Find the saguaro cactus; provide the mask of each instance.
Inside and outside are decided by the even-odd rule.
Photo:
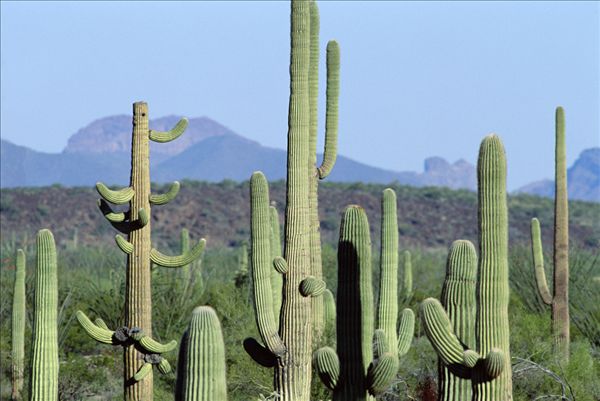
[[[25,282],[26,270],[26,260],[25,255],[22,249],[18,249],[16,255],[16,264],[13,297],[12,320],[12,330],[11,334],[12,344],[12,401],[21,400],[21,394],[23,386],[24,362],[24,341],[26,302]]]
[[[555,204],[554,209],[555,213],[554,230],[554,277],[553,296],[549,291],[545,276],[543,252],[539,220],[535,217],[531,222],[531,231],[533,262],[535,270],[535,275],[539,293],[544,303],[552,306],[552,329],[556,355],[563,361],[569,361],[570,328],[569,305],[568,301],[569,267],[569,252],[567,175],[566,166],[565,121],[564,111],[562,107],[557,107],[555,117],[556,121],[555,136],[556,143],[555,150]]]
[[[49,230],[44,229],[39,231],[37,235],[37,261],[35,279],[34,302],[34,309],[30,387],[30,401],[58,401],[58,378],[59,366],[58,353],[57,320],[58,294],[57,269],[57,259],[54,238]]]
[[[413,280],[412,263],[412,259],[410,251],[406,250],[402,253],[403,257],[403,272],[402,293],[404,302],[409,302],[413,295]]]
[[[314,2],[291,0],[291,33],[290,92],[288,126],[288,150],[284,245],[284,256],[273,259],[270,241],[268,191],[266,180],[262,174],[256,172],[251,179],[252,211],[252,263],[257,325],[266,348],[253,339],[246,339],[244,346],[258,363],[275,368],[274,388],[280,400],[308,401],[310,397],[311,369],[311,356],[313,337],[313,321],[318,320],[322,331],[323,319],[323,302],[313,303],[312,299],[323,294],[326,285],[321,278],[320,255],[318,232],[318,223],[311,226],[311,216],[316,216],[316,175],[323,178],[329,173],[335,158],[335,136],[333,132],[337,130],[337,99],[337,71],[339,67],[339,50],[335,41],[328,46],[328,113],[327,122],[328,134],[324,163],[320,168],[315,168],[316,156],[316,145],[311,145],[311,92],[314,100],[316,87],[315,82],[309,83],[311,59],[311,31],[319,23]],[[278,295],[272,293],[274,281],[271,277],[273,267],[283,276],[282,303],[278,323],[273,312]],[[314,17],[311,23],[311,9]]]
[[[191,322],[181,341],[178,364],[175,397],[175,401],[227,401],[225,349],[219,320],[214,310],[208,306],[201,306],[195,308],[192,314]]]
[[[152,339],[151,263],[168,268],[182,267],[188,265],[200,256],[204,248],[205,242],[203,238],[192,249],[178,256],[168,256],[151,247],[151,205],[163,205],[174,199],[179,190],[179,183],[175,182],[166,194],[151,194],[150,189],[149,160],[149,141],[168,142],[180,136],[187,126],[187,119],[183,119],[170,131],[165,132],[153,131],[148,128],[148,105],[144,102],[136,102],[133,106],[132,163],[130,186],[119,190],[111,190],[100,182],[95,186],[102,197],[98,204],[103,214],[115,228],[128,235],[128,240],[117,234],[116,241],[118,246],[127,256],[126,288],[125,301],[125,326],[114,331],[109,330],[101,320],[94,324],[80,311],[76,312],[79,322],[92,338],[104,343],[124,346],[124,392],[126,401],[152,400],[152,365],[156,365],[162,373],[168,372],[170,368],[167,361],[159,355],[176,348],[176,340],[164,345],[158,343]],[[129,212],[114,212],[107,202],[119,205],[129,203]]]
[[[433,298],[426,299],[421,306],[421,316],[425,331],[446,370],[440,369],[440,380],[451,378],[454,387],[445,390],[451,383],[440,383],[444,399],[465,400],[469,397],[461,388],[462,383],[455,376],[471,381],[473,394],[472,399],[476,401],[504,401],[512,399],[512,385],[509,340],[508,305],[509,299],[508,270],[508,227],[506,197],[506,161],[503,145],[497,135],[488,135],[481,143],[478,162],[478,198],[479,256],[477,281],[475,323],[475,350],[469,347],[471,329],[466,324],[473,324],[473,312],[468,309],[469,286],[462,285],[455,288],[450,284],[454,278],[455,264],[452,250],[447,275],[447,283],[443,297],[453,317],[449,318],[441,303]],[[467,245],[462,244],[460,254],[458,248],[454,250],[456,258],[456,271],[469,278],[469,264],[473,263],[473,256]],[[458,296],[463,297],[459,307],[450,301]]]
[[[414,316],[408,309],[403,312],[403,320],[400,325],[400,336],[396,336],[396,318],[393,305],[397,305],[397,289],[390,288],[384,290],[379,302],[380,329],[374,330],[374,310],[372,290],[371,245],[367,216],[362,208],[351,204],[346,210],[341,224],[338,251],[337,341],[337,352],[330,347],[322,347],[314,353],[314,364],[323,383],[333,391],[333,401],[347,401],[374,400],[373,396],[385,390],[394,378],[399,368],[399,356],[407,352],[412,340]],[[382,276],[391,281],[390,269],[397,271],[387,256],[382,264]],[[389,192],[384,195],[384,210],[386,210],[386,202],[395,201],[395,196]],[[388,228],[393,225],[388,219],[383,230],[389,235]],[[389,240],[394,235],[390,235],[382,242],[391,244]],[[387,249],[381,252],[392,257],[392,253]]]

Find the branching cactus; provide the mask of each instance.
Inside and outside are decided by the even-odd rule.
[[[201,306],[194,309],[191,322],[181,341],[178,362],[175,401],[227,401],[225,349],[220,322],[214,310],[208,306]]]
[[[324,322],[323,301],[313,302],[325,292],[325,284],[322,279],[320,256],[320,245],[316,196],[316,180],[325,177],[330,171],[335,161],[337,136],[337,100],[339,88],[339,49],[335,41],[328,44],[327,132],[325,156],[322,166],[316,168],[316,128],[316,100],[317,82],[311,72],[318,63],[318,18],[315,1],[291,0],[291,33],[290,92],[288,126],[288,147],[284,241],[284,255],[273,258],[274,252],[271,237],[274,231],[271,227],[272,221],[269,210],[268,185],[262,173],[255,173],[251,178],[252,272],[256,317],[258,327],[264,346],[253,339],[245,339],[244,346],[248,353],[261,365],[274,367],[274,390],[281,401],[308,401],[310,397],[311,371],[311,355],[313,344],[313,322],[317,322],[318,333],[322,332]],[[275,306],[278,300],[277,278],[272,279],[273,269],[283,276],[281,307],[277,313]]]
[[[531,220],[531,231],[533,262],[535,270],[535,276],[539,293],[544,303],[552,306],[552,329],[556,355],[563,361],[568,361],[569,357],[570,331],[570,323],[568,297],[569,269],[569,256],[568,205],[566,159],[565,121],[564,110],[560,107],[556,108],[555,148],[555,199],[554,244],[554,280],[553,295],[550,293],[545,275],[543,251],[541,237],[540,223],[537,218]]]
[[[38,231],[36,244],[37,250],[37,258],[34,295],[34,308],[30,386],[30,401],[58,401],[58,377],[59,367],[57,330],[58,296],[57,265],[57,258],[54,237],[48,229]]]
[[[168,363],[160,354],[173,350],[176,346],[176,340],[164,345],[152,339],[151,263],[162,267],[173,268],[187,266],[199,257],[204,249],[205,241],[201,240],[191,249],[177,256],[168,256],[151,247],[151,205],[163,205],[174,199],[179,190],[179,182],[174,182],[169,191],[163,194],[151,194],[150,189],[149,158],[149,140],[162,143],[174,140],[182,134],[187,126],[187,119],[182,119],[171,131],[163,132],[150,130],[148,126],[148,105],[144,102],[136,102],[133,107],[132,162],[130,186],[119,190],[112,190],[100,182],[95,186],[102,198],[98,203],[101,211],[106,218],[115,228],[128,236],[127,240],[120,235],[115,236],[117,245],[127,256],[126,286],[125,303],[125,326],[112,331],[100,319],[94,323],[81,311],[77,311],[77,319],[81,325],[92,338],[103,343],[122,346],[124,350],[124,395],[126,401],[148,401],[153,399],[152,365],[156,365],[160,372],[165,373],[171,370]],[[129,204],[129,210],[125,212],[114,212],[109,203],[118,205]]]
[[[26,294],[25,289],[26,261],[25,254],[22,249],[18,249],[16,255],[16,264],[13,297],[12,320],[12,329],[11,333],[12,347],[12,400],[17,401],[22,399],[22,395],[24,368],[24,343],[26,311]]]
[[[398,291],[386,291],[380,300],[379,316],[382,329],[374,330],[374,310],[372,288],[371,243],[367,217],[363,209],[352,204],[346,210],[341,223],[338,250],[337,338],[337,351],[330,347],[324,347],[317,350],[314,355],[315,367],[323,383],[332,390],[334,401],[349,401],[374,400],[375,395],[384,391],[391,383],[395,377],[399,366],[399,355],[405,353],[412,340],[414,317],[410,310],[404,312],[403,321],[400,326],[400,335],[396,336],[396,316],[392,317],[393,306],[386,303],[397,304],[397,298],[391,299]],[[396,197],[388,192],[383,205],[392,200]],[[388,270],[383,274],[390,279]],[[391,330],[392,319],[395,326]],[[390,261],[386,258],[386,265]]]
[[[488,135],[481,143],[478,162],[478,198],[479,258],[477,275],[472,272],[476,257],[474,250],[469,243],[462,241],[456,242],[451,249],[447,267],[447,273],[442,298],[446,308],[435,298],[427,298],[421,305],[421,316],[425,332],[437,353],[440,360],[440,396],[442,400],[504,401],[512,399],[512,385],[509,340],[508,305],[509,299],[508,270],[508,224],[506,198],[506,160],[503,145],[497,135]],[[462,379],[470,381],[472,395],[464,388],[469,386]],[[471,284],[473,277],[477,277],[476,290]],[[473,296],[476,304],[473,309]]]

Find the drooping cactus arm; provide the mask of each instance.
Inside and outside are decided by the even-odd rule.
[[[100,210],[104,216],[109,222],[114,223],[118,223],[123,222],[129,218],[129,212],[117,212],[113,211],[109,204],[103,199],[98,199],[97,204]]]
[[[163,374],[167,374],[172,371],[171,366],[167,359],[163,358],[162,358],[160,362],[157,365],[158,370]]]
[[[323,347],[316,351],[313,356],[313,363],[321,380],[325,386],[334,391],[339,381],[340,371],[340,362],[337,353],[330,347]]]
[[[104,321],[104,320],[100,318],[96,318],[94,321],[95,324],[99,327],[110,331],[108,327]]]
[[[117,245],[123,252],[127,254],[131,254],[132,253],[134,248],[133,244],[125,239],[120,235],[116,234],[115,239]]]
[[[106,326],[95,324],[85,315],[85,313],[80,310],[76,312],[76,317],[79,323],[89,336],[95,340],[104,344],[117,345],[119,344],[114,337],[114,331],[109,330]]]
[[[399,320],[398,335],[397,352],[399,357],[405,355],[408,351],[412,343],[414,332],[414,328],[415,318],[414,314],[412,310],[407,308],[401,312]]]
[[[321,296],[325,292],[326,288],[326,283],[321,279],[316,278],[312,276],[310,276],[305,279],[301,281],[299,290],[302,296],[306,297],[310,296],[315,297]]]
[[[115,228],[121,232],[126,234],[132,231],[143,227],[148,223],[149,219],[148,214],[144,208],[140,208],[138,211],[138,219],[134,221],[126,221],[130,217],[130,212],[114,212],[108,203],[103,199],[99,199],[97,204],[104,216],[111,224]]]
[[[176,124],[174,128],[168,131],[161,131],[149,130],[149,136],[150,140],[160,143],[165,143],[174,140],[184,133],[188,125],[188,119],[184,117]]]
[[[195,246],[188,252],[181,255],[175,256],[168,256],[163,254],[157,250],[153,248],[150,253],[150,257],[151,261],[160,266],[170,268],[175,268],[184,266],[191,263],[195,260],[200,257],[204,249],[206,243],[205,239],[201,239],[196,246]]]
[[[329,175],[335,163],[337,156],[338,118],[339,84],[340,56],[339,44],[335,41],[329,41],[327,47],[327,54],[326,58],[327,68],[326,110],[326,125],[325,144],[323,160],[318,170],[319,179],[323,179]]]
[[[276,356],[268,349],[262,345],[257,341],[253,338],[246,338],[243,343],[243,346],[245,350],[252,359],[260,365],[264,367],[271,368],[275,366],[277,362]]]
[[[96,188],[99,194],[107,201],[114,204],[118,205],[128,203],[133,197],[135,193],[133,187],[128,187],[117,190],[112,190],[108,188],[104,183],[98,182],[96,184]]]
[[[539,293],[544,303],[548,305],[552,304],[553,297],[550,293],[547,283],[544,267],[543,249],[541,239],[541,232],[539,220],[536,218],[531,219],[531,230],[532,252],[535,273],[535,277]]]
[[[176,348],[177,344],[177,340],[173,340],[166,344],[162,344],[156,341],[149,336],[145,335],[141,330],[132,334],[132,337],[147,353],[158,354],[169,352]]]
[[[134,374],[133,379],[137,382],[138,382],[144,379],[152,370],[152,364],[147,362],[142,365],[142,367]]]
[[[166,193],[162,194],[150,194],[149,200],[152,205],[163,205],[169,202],[174,199],[177,195],[180,189],[180,184],[178,181],[174,181],[169,189]]]

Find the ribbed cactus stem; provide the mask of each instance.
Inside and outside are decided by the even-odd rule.
[[[190,252],[190,242],[189,229],[183,228],[180,234],[180,253],[183,254]],[[189,282],[190,277],[191,273],[191,264],[187,264],[181,267],[181,273],[186,283]]]
[[[331,291],[326,289],[323,295],[324,309],[324,331],[326,338],[334,337],[333,336],[335,332],[336,320],[336,311],[335,300]]]
[[[382,209],[380,263],[381,267],[380,280],[380,289],[378,307],[378,328],[383,330],[387,338],[387,344],[397,344],[397,338],[396,331],[398,311],[398,234],[397,211],[396,194],[392,189],[388,188],[383,191],[381,205]]]
[[[26,294],[25,290],[26,260],[25,255],[22,249],[18,249],[16,254],[15,269],[15,277],[13,295],[12,320],[12,329],[11,333],[12,347],[12,401],[21,400],[21,394],[23,386],[24,370],[24,343],[26,311]]]
[[[404,302],[408,302],[412,298],[413,292],[413,283],[412,260],[410,251],[406,250],[403,253],[403,274],[402,291],[402,295],[404,299]]]
[[[271,230],[270,245],[272,260],[274,260],[282,256],[281,243],[281,236],[278,211],[275,206],[270,206],[269,210],[270,214],[270,222]],[[273,302],[273,308],[274,318],[278,328],[282,301],[283,275],[278,270],[271,266],[271,282]]]
[[[30,387],[30,401],[58,401],[58,378],[59,364],[58,353],[57,320],[58,294],[57,269],[57,258],[54,237],[49,230],[44,229],[37,233],[37,261],[35,279],[32,348]]]
[[[225,349],[220,323],[215,311],[209,306],[201,306],[194,309],[191,322],[181,342],[180,359],[178,367],[176,387],[176,401],[206,401],[227,400]]]
[[[553,299],[548,287],[545,272],[543,250],[541,239],[541,230],[539,221],[536,217],[531,220],[531,230],[532,254],[535,272],[535,277],[538,291],[544,303],[551,306]]]
[[[512,399],[512,377],[510,353],[508,309],[509,297],[508,268],[508,222],[506,188],[506,159],[503,145],[499,137],[493,134],[485,137],[480,146],[478,162],[478,214],[479,236],[479,256],[477,302],[478,306],[476,334],[479,355],[486,355],[495,348],[501,350],[505,359],[504,368],[500,376],[492,380],[476,372],[474,392],[474,400],[503,401]]]

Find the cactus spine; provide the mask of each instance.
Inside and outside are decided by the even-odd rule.
[[[468,281],[469,263],[473,264],[473,255],[467,250],[460,253],[462,257],[458,257],[458,243],[451,253],[443,297],[448,302],[459,293],[465,296],[460,307],[450,303],[453,315],[450,319],[441,303],[433,298],[426,299],[421,306],[421,315],[426,334],[438,354],[440,361],[448,370],[441,369],[440,379],[450,377],[456,387],[461,384],[453,375],[459,375],[463,378],[471,381],[473,394],[472,399],[476,401],[504,401],[512,399],[512,385],[509,340],[508,309],[509,294],[508,277],[508,224],[506,198],[506,161],[503,145],[497,135],[488,135],[481,143],[478,162],[478,202],[479,254],[476,297],[475,328],[476,351],[468,347],[471,330],[464,321],[469,313],[468,304],[469,291],[467,284],[455,289],[451,286],[455,261],[462,266],[456,269],[466,276],[462,281]],[[446,399],[457,400],[467,399],[464,392],[456,388],[445,390],[452,383],[439,383]]]
[[[26,270],[26,260],[25,255],[22,249],[18,249],[16,255],[16,264],[13,297],[12,320],[12,330],[11,334],[12,342],[12,401],[21,400],[21,394],[23,386],[24,362],[24,346],[25,324],[26,302],[25,282]]]
[[[555,213],[554,230],[554,279],[553,296],[549,291],[545,276],[543,254],[540,229],[540,224],[537,218],[532,219],[531,224],[532,250],[536,281],[539,293],[545,303],[552,306],[552,329],[556,355],[563,361],[569,361],[570,327],[569,306],[568,302],[569,264],[569,251],[568,244],[569,240],[568,225],[568,202],[566,160],[565,119],[563,107],[557,107],[555,117],[556,121],[555,136],[556,143],[555,148],[555,202],[554,209]]]
[[[132,156],[130,186],[119,190],[111,190],[101,183],[95,185],[102,198],[98,204],[105,217],[120,231],[128,235],[127,240],[117,234],[116,241],[120,249],[127,254],[125,308],[125,327],[112,331],[91,322],[81,310],[76,313],[79,322],[92,338],[105,343],[124,346],[124,395],[126,401],[151,401],[153,397],[152,365],[156,365],[163,374],[171,370],[167,361],[159,355],[175,348],[177,342],[173,341],[163,346],[152,339],[151,262],[159,266],[172,268],[187,266],[201,255],[205,242],[203,238],[190,250],[178,256],[168,256],[151,247],[151,205],[163,205],[174,199],[179,190],[179,183],[175,182],[165,194],[152,194],[150,188],[149,157],[149,140],[164,143],[175,139],[181,135],[187,126],[187,119],[183,119],[170,131],[162,132],[150,130],[148,126],[148,105],[144,102],[136,102],[133,106]],[[122,213],[114,212],[107,202],[115,204],[129,204],[129,211]]]
[[[48,229],[38,231],[36,244],[37,248],[37,259],[35,279],[34,311],[32,345],[32,352],[30,386],[30,401],[58,401],[58,373],[59,369],[58,350],[57,327],[58,291],[57,272],[57,258],[54,237]]]
[[[311,355],[313,339],[313,320],[318,319],[322,332],[323,310],[322,301],[314,304],[311,300],[323,294],[325,285],[321,277],[321,268],[313,269],[313,256],[321,251],[312,246],[321,241],[310,232],[318,232],[318,224],[311,229],[311,206],[316,214],[316,186],[311,199],[311,177],[318,175],[321,179],[328,174],[335,158],[335,139],[331,133],[337,129],[337,107],[328,106],[328,135],[324,163],[321,167],[315,168],[311,152],[311,94],[317,88],[309,83],[311,56],[311,10],[317,10],[314,3],[301,0],[291,0],[291,35],[290,90],[288,126],[288,148],[284,243],[283,257],[272,258],[272,252],[267,183],[262,173],[255,173],[251,178],[252,264],[256,319],[265,348],[253,339],[246,339],[244,347],[258,363],[275,368],[274,383],[275,392],[281,401],[308,401],[310,397],[311,371]],[[273,293],[272,269],[283,275],[282,300],[278,323],[273,312],[277,298]],[[339,69],[339,52],[337,44],[330,44],[328,54],[328,75],[337,76],[333,71]],[[338,92],[328,87],[328,103],[333,104]],[[318,317],[313,317],[313,304],[317,311]]]
[[[200,401],[227,400],[225,349],[219,320],[214,310],[208,306],[201,306],[194,309],[188,330],[184,333],[180,347],[177,375],[175,401]]]
[[[381,240],[385,245],[381,255],[387,255],[382,261],[382,286],[386,280],[396,282],[396,288],[387,284],[381,292],[378,311],[380,329],[374,331],[374,320],[372,287],[371,244],[368,221],[363,208],[353,205],[347,207],[342,221],[338,249],[337,345],[337,352],[328,346],[315,351],[314,363],[319,376],[324,384],[333,391],[333,401],[349,401],[374,400],[373,396],[385,390],[394,378],[399,366],[399,356],[407,352],[411,342],[414,324],[414,316],[408,308],[404,311],[399,333],[396,337],[397,301],[397,279],[392,279],[392,274],[397,272],[397,243],[393,244],[393,219],[395,219],[395,194],[389,189],[384,194],[383,206],[386,213],[382,226],[387,238]],[[389,262],[394,260],[393,249],[396,251],[395,264]]]

